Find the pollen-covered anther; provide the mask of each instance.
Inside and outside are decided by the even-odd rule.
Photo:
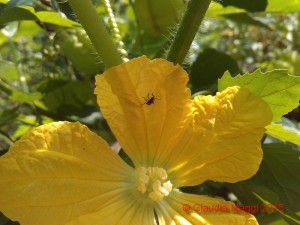
[[[148,196],[148,197],[154,201],[157,201],[163,199],[166,195],[167,197],[172,189],[172,184],[171,182],[167,180],[167,175],[166,171],[162,168],[156,167],[141,167],[137,169],[137,176],[136,187],[138,191],[144,194],[145,192]]]

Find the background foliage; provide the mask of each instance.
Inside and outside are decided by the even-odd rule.
[[[292,74],[297,76],[289,80],[290,85],[283,88],[288,93],[285,99],[277,99],[283,107],[288,106],[296,109],[289,113],[284,110],[276,116],[276,123],[267,128],[266,136],[263,143],[264,159],[258,173],[250,180],[233,184],[207,182],[199,186],[183,188],[183,191],[221,197],[235,201],[240,205],[272,204],[276,207],[268,207],[268,213],[259,213],[255,214],[261,224],[279,225],[290,224],[300,224],[300,165],[299,158],[300,132],[299,128],[300,116],[299,102],[300,94],[299,78],[300,72],[300,5],[298,0],[272,0],[224,0],[212,3],[189,52],[183,64],[190,76],[189,86],[194,94],[212,94],[229,85],[247,83],[246,76],[239,80],[239,76],[231,79],[231,76],[252,72],[259,74],[275,69],[286,69],[272,72],[280,79],[281,74]],[[8,151],[9,146],[34,127],[57,120],[79,121],[85,124],[112,144],[115,140],[99,110],[93,92],[95,75],[104,71],[104,67],[94,48],[67,2],[61,2],[53,0],[0,0],[0,155]],[[150,1],[144,0],[121,0],[110,1],[119,30],[114,29],[109,17],[107,5],[101,0],[93,0],[94,5],[114,38],[122,54],[130,58],[146,54],[150,58],[165,57],[166,51],[175,32],[178,21],[185,8],[185,1],[181,0]],[[3,216],[0,216],[0,225],[16,224]],[[278,210],[275,204],[283,204],[284,210]],[[267,85],[270,80],[260,81],[261,86]],[[225,76],[218,83],[218,79],[228,70]],[[275,84],[281,86],[285,84],[283,80]]]

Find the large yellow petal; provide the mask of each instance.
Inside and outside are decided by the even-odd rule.
[[[104,140],[79,123],[58,122],[41,126],[33,130],[18,141],[12,146],[8,153],[0,158],[0,210],[11,219],[17,220],[23,225],[62,225],[80,216],[101,210],[105,203],[117,196],[121,198],[125,196],[131,186],[134,170],[125,163],[111,150]]]
[[[214,97],[210,96],[201,96],[194,99],[193,113],[194,119],[190,127],[186,132],[179,145],[176,146],[173,153],[168,159],[168,164],[167,168],[170,179],[175,186],[181,186],[196,185],[208,180],[231,182],[235,182],[249,178],[257,172],[262,158],[262,153],[260,141],[264,132],[264,127],[270,123],[272,118],[272,113],[268,106],[265,102],[245,88],[235,87],[231,87],[218,94]]]
[[[101,209],[97,212],[92,213],[81,216],[71,222],[66,224],[67,225],[128,225],[156,225],[153,206],[149,208],[149,206],[146,202],[138,201],[138,199],[134,198],[130,195],[120,199],[118,195],[112,199],[108,200],[107,203],[102,205]]]
[[[136,166],[159,166],[159,162],[162,154],[173,148],[188,125],[191,118],[191,108],[190,91],[186,86],[188,77],[185,71],[178,65],[175,66],[171,63],[162,59],[158,59],[151,61],[144,56],[131,60],[128,62],[108,70],[103,74],[96,77],[96,87],[95,91],[100,108],[110,127],[124,149]],[[145,99],[154,98],[147,105]]]
[[[258,224],[254,216],[245,212],[240,210],[231,202],[222,200],[222,199],[213,198],[197,195],[181,193],[178,191],[173,191],[173,193],[167,198],[160,202],[159,202],[157,207],[155,208],[157,213],[160,225],[258,225]],[[254,210],[256,206],[252,206]]]

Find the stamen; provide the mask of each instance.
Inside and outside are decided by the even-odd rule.
[[[157,201],[163,199],[166,195],[167,197],[172,189],[172,184],[170,181],[166,181],[167,177],[167,173],[166,172],[163,168],[155,167],[141,167],[137,169],[137,176],[136,187],[139,192],[144,193],[142,194],[147,193],[149,198],[153,200],[153,201]]]

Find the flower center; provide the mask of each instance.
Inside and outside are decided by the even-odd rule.
[[[167,197],[172,189],[172,184],[171,182],[166,180],[167,179],[167,175],[166,171],[162,168],[156,167],[141,167],[137,169],[137,176],[136,187],[138,191],[144,194],[144,193],[149,195],[147,196],[154,201],[157,201],[163,199],[166,195]]]

